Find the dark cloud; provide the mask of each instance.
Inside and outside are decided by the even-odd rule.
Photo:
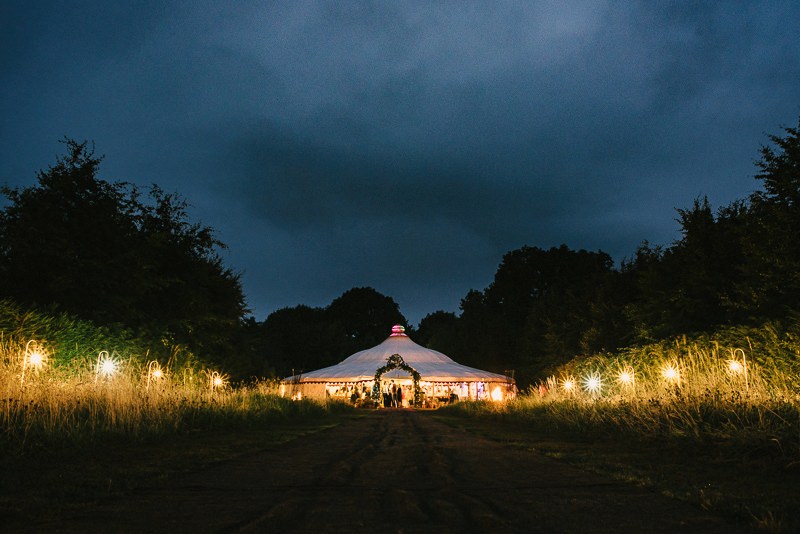
[[[5,2],[0,9],[0,63],[5,81],[0,89],[0,182],[31,184],[36,170],[52,162],[62,135],[93,139],[106,158],[106,176],[175,189],[191,200],[194,216],[218,229],[219,237],[230,245],[226,260],[243,274],[247,296],[259,319],[277,307],[303,303],[322,306],[352,286],[370,285],[395,298],[412,321],[438,308],[454,310],[467,290],[488,285],[503,253],[525,244],[606,250],[620,261],[644,239],[665,244],[676,238],[675,208],[687,206],[697,195],[707,195],[715,206],[743,197],[756,187],[752,162],[766,135],[800,116],[800,46],[795,36],[800,10],[793,2],[748,3],[456,2],[321,2],[258,4],[178,1],[128,4],[88,2]]]

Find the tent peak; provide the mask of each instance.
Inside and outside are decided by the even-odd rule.
[[[401,325],[394,325],[392,328],[390,337],[408,337],[405,333],[405,328]]]

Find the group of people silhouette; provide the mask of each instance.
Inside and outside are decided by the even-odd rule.
[[[394,407],[394,408],[403,407],[403,402],[406,397],[406,393],[400,384],[395,384],[393,381],[383,389],[383,407],[387,408]]]

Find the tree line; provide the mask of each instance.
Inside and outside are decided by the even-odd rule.
[[[0,189],[8,202],[0,211],[0,296],[33,308],[61,310],[102,325],[129,329],[156,340],[170,351],[184,349],[204,359],[225,365],[236,376],[282,376],[334,364],[348,355],[383,341],[391,324],[408,324],[393,299],[367,287],[353,288],[323,307],[298,306],[277,310],[260,322],[249,316],[239,274],[224,266],[218,252],[226,246],[215,237],[213,229],[190,221],[185,200],[154,185],[145,192],[127,182],[108,182],[98,177],[101,159],[88,143],[65,139],[66,152],[52,167],[38,173],[36,186]],[[565,245],[548,249],[526,246],[505,254],[488,288],[469,291],[461,301],[459,313],[437,311],[425,316],[413,334],[415,341],[448,354],[461,363],[500,372],[513,369],[523,387],[578,354],[586,354],[733,325],[756,325],[770,321],[797,325],[800,311],[800,124],[762,146],[755,177],[763,187],[746,198],[714,210],[706,198],[697,198],[690,207],[676,210],[681,237],[667,247],[641,243],[634,255],[617,265],[607,253],[571,249]]]
[[[0,213],[0,296],[31,308],[47,311],[65,312],[100,325],[132,331],[143,337],[158,340],[152,350],[172,352],[186,349],[210,360],[223,360],[235,353],[231,339],[236,339],[246,307],[238,275],[224,265],[217,251],[225,246],[215,236],[212,228],[189,221],[185,200],[154,185],[145,192],[127,182],[109,182],[98,177],[101,160],[88,143],[64,139],[65,152],[51,167],[38,173],[36,185],[23,188],[2,187],[1,192],[8,200]]]
[[[99,177],[102,157],[96,156],[92,145],[67,138],[62,141],[66,150],[53,165],[37,174],[36,185],[22,188],[0,187],[6,201],[0,212],[0,297],[32,309],[67,314],[147,340],[152,355],[184,353],[223,367],[236,378],[278,376],[333,364],[354,351],[379,343],[393,324],[406,324],[396,302],[370,288],[352,288],[323,309],[301,306],[279,310],[260,323],[250,316],[238,273],[224,266],[219,253],[226,245],[216,238],[212,228],[190,221],[186,199],[153,185],[145,191],[128,182],[109,182]]]
[[[761,148],[755,177],[764,188],[714,211],[706,198],[697,198],[689,208],[677,210],[681,238],[668,246],[640,245],[632,258],[622,261],[618,268],[606,253],[569,250],[565,245],[547,250],[527,246],[505,254],[492,283],[482,291],[471,290],[461,301],[459,315],[440,311],[427,315],[420,323],[417,339],[470,365],[480,365],[497,371],[515,369],[519,383],[529,384],[576,355],[596,353],[687,334],[709,332],[725,326],[757,326],[770,321],[796,328],[800,322],[800,128],[784,128],[785,136],[769,136],[771,144]]]

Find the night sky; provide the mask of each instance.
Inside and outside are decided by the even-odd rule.
[[[2,1],[0,7],[0,184],[26,187],[63,152],[59,138],[92,139],[104,160],[101,177],[177,191],[191,203],[190,218],[212,227],[230,249],[223,252],[226,265],[241,273],[248,304],[259,321],[278,308],[300,304],[323,306],[351,287],[370,286],[394,298],[412,324],[438,308],[454,312],[467,290],[487,287],[504,253],[524,245],[606,251],[617,261],[631,257],[642,240],[667,245],[679,237],[675,208],[689,207],[696,197],[706,195],[715,208],[746,196],[758,187],[753,163],[768,134],[782,134],[781,126],[796,126],[800,111],[800,2],[765,2],[340,2]]]

